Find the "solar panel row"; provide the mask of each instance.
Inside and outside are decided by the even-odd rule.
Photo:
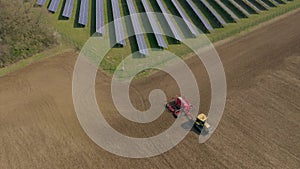
[[[150,23],[154,34],[157,42],[159,46],[159,47],[166,48],[167,48],[167,44],[166,44],[161,32],[161,31],[158,26],[156,21],[149,4],[148,1],[149,0],[142,0],[142,3],[144,7],[145,11]]]
[[[244,2],[251,8],[257,12],[258,13],[262,11],[256,7],[253,3],[248,1],[249,0],[241,0]]]
[[[257,0],[257,4],[258,3],[267,9],[271,7],[268,5],[268,4],[261,0]]]
[[[37,0],[36,4],[39,5],[43,6],[45,4],[46,0]]]
[[[149,55],[149,51],[148,51],[146,43],[144,38],[143,31],[139,22],[138,16],[137,16],[135,8],[132,0],[126,0],[128,7],[130,15],[130,16],[134,30],[139,50],[140,53],[144,55]]]
[[[269,0],[272,4],[276,5],[280,5],[279,4],[276,0]]]
[[[66,1],[62,15],[63,16],[69,18],[73,15],[72,14],[74,4],[74,0],[66,0]]]
[[[48,10],[55,13],[57,11],[60,1],[61,0],[52,0],[49,6]]]
[[[105,29],[104,28],[104,5],[103,0],[96,0],[96,32],[102,34],[104,34]]]
[[[210,31],[214,29],[212,27],[211,25],[206,19],[205,17],[201,12],[191,0],[186,0],[186,1],[192,9],[196,14],[201,21],[204,25],[206,28],[206,29]]]
[[[235,0],[227,0],[230,3],[247,16],[251,16],[247,10],[250,8],[257,12],[261,12],[261,9],[264,10],[279,4],[277,0],[258,0],[254,1],[250,0],[243,0],[239,1]],[[131,17],[130,15],[133,26],[140,53],[147,56],[149,54],[141,26],[135,9],[134,2],[131,0],[126,0]],[[121,19],[120,9],[118,0],[111,0],[116,38],[116,42],[124,46],[126,45],[123,23]],[[160,29],[155,16],[149,4],[148,0],[141,0],[158,44],[161,48],[167,48],[167,45],[163,37],[163,35]],[[157,3],[175,39],[182,41],[181,35],[174,23],[175,23],[168,13],[166,5],[160,0],[156,0]],[[104,0],[95,0],[96,8],[96,33],[104,34]],[[198,33],[197,29],[193,26],[192,22],[181,5],[177,0],[171,0],[171,1],[187,26],[193,35],[197,35]],[[206,17],[192,0],[186,0],[186,1],[193,11],[209,31],[213,30],[213,28]],[[82,25],[88,25],[88,12],[89,0],[81,0],[78,23]],[[211,3],[207,0],[200,0],[203,4],[219,22],[223,25],[227,24],[220,14],[215,10]],[[63,17],[71,18],[74,5],[74,0],[66,0],[62,15]],[[215,0],[215,2],[235,20],[239,20],[239,18],[228,5],[221,0]],[[57,10],[61,0],[50,0],[48,10],[55,13]],[[48,0],[36,0],[37,5],[44,5]],[[241,5],[240,3],[244,3],[246,5]]]
[[[231,5],[232,4],[237,8],[244,14],[247,16],[250,16],[250,14],[241,6],[233,0],[229,0],[230,3],[231,1]]]
[[[202,2],[216,18],[222,25],[226,25],[227,24],[224,20],[215,10],[206,0],[202,0]]]
[[[158,4],[161,10],[163,15],[164,15],[164,17],[166,20],[171,30],[173,35],[175,36],[173,37],[179,41],[182,41],[182,39],[178,31],[173,23],[173,22],[168,14],[168,13],[164,5],[161,0],[156,0],[156,1]]]
[[[239,18],[233,13],[234,12],[230,10],[223,2],[219,0],[215,0],[216,3],[230,15],[235,21],[239,20]]]
[[[124,30],[121,18],[119,4],[118,5],[118,0],[111,0],[111,3],[113,11],[114,24],[115,28],[116,40],[117,43],[122,45],[125,46],[126,44],[124,32]]]
[[[88,7],[89,1],[87,0],[81,0],[80,9],[79,18],[78,23],[82,25],[85,25],[86,26],[88,22]]]
[[[177,10],[181,16],[183,20],[186,24],[193,35],[197,36],[198,34],[198,33],[196,29],[187,15],[183,10],[182,8],[176,0],[172,0],[172,2]]]

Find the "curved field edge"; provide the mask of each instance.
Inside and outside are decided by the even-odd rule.
[[[80,50],[91,35],[90,34],[90,25],[84,28],[73,28],[74,18],[76,14],[75,10],[76,6],[76,2],[74,5],[73,16],[70,20],[62,20],[56,19],[60,16],[59,12],[53,14],[49,14],[48,18],[50,24],[53,24],[56,30],[61,36],[63,44],[52,49],[48,49],[27,59],[22,60],[9,66],[0,69],[0,77],[29,65],[34,62],[42,59],[48,57],[57,55],[75,49]],[[206,35],[210,41],[216,44],[228,41],[245,34],[255,30],[255,28],[263,24],[273,20],[280,16],[287,17],[295,12],[299,10],[300,5],[300,1],[293,1],[285,4],[286,5],[281,5],[275,8],[271,8],[266,11],[262,11],[261,13],[252,15],[248,18],[242,19],[235,23],[230,23],[223,28],[216,29],[211,33]],[[131,52],[131,48],[128,44],[125,48],[113,48],[105,57],[101,64],[101,69],[108,74],[112,74],[115,70],[118,65],[121,61],[123,56],[129,55]],[[184,45],[180,45],[172,44],[174,45],[169,45],[168,50],[179,56],[186,58],[190,55],[190,50],[184,47]],[[154,71],[145,71],[140,74],[139,77],[143,77],[149,75]],[[59,9],[62,9],[62,4],[60,4]],[[147,40],[147,44],[149,47],[149,40]],[[105,21],[108,22],[107,17],[106,17]],[[91,18],[91,11],[89,14]]]

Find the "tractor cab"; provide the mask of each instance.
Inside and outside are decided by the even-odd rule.
[[[195,122],[198,126],[203,127],[207,119],[207,116],[204,114],[199,114],[197,117]]]
[[[194,124],[195,128],[199,130],[200,132],[204,129],[205,132],[209,133],[211,130],[211,129],[210,125],[206,122],[207,120],[207,116],[204,114],[202,113],[198,115],[196,119]]]

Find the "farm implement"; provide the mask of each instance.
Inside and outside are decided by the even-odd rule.
[[[194,128],[201,133],[201,132],[210,133],[211,131],[211,127],[207,122],[207,117],[206,115],[202,113],[200,114],[195,118],[192,116],[191,112],[193,108],[193,105],[185,98],[178,96],[180,97],[173,98],[165,105],[168,111],[170,111],[173,115],[176,118],[181,115],[184,114],[190,118],[194,123]]]

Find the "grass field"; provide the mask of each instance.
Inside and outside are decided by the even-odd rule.
[[[210,41],[215,42],[237,35],[242,32],[249,31],[254,27],[269,20],[300,7],[300,1],[296,0],[277,7],[271,8],[258,14],[253,14],[248,18],[238,11],[234,11],[237,16],[241,18],[239,21],[235,22],[227,15],[222,15],[229,24],[222,29],[218,22],[211,18],[211,14],[205,9],[201,3],[196,3],[198,7],[202,10],[204,15],[208,18],[215,29],[210,33],[206,34]],[[80,8],[80,0],[75,0],[72,17],[70,19],[66,19],[61,16],[65,0],[63,0],[60,4],[57,12],[53,14],[51,13],[45,18],[50,24],[54,25],[55,29],[61,36],[64,43],[70,44],[79,50],[83,47],[88,38],[92,36],[95,31],[94,29],[95,25],[95,16],[91,14],[96,12],[93,7],[89,12],[89,21],[87,27],[82,27],[77,24],[79,8]],[[108,72],[113,72],[121,61],[123,56],[125,57],[138,49],[137,48],[134,37],[127,40],[127,46],[123,48],[113,48],[105,57],[105,58],[101,64],[102,69]],[[168,51],[183,57],[191,51],[183,45],[172,43],[171,44],[169,39],[165,37],[167,43],[168,41]],[[108,23],[112,21],[112,16],[111,9],[110,0],[105,1],[105,23]],[[205,32],[203,25],[192,14],[190,10],[186,10],[186,12],[191,18],[191,19],[201,31]],[[156,41],[153,35],[146,35],[146,42],[148,46],[155,47]],[[120,0],[121,4],[120,7],[122,15],[127,15],[128,12],[125,0]],[[168,5],[168,9],[171,14],[178,15],[173,5],[169,2],[164,1]],[[142,5],[140,0],[136,0],[137,11],[144,12]],[[156,2],[150,1],[154,11],[159,11]],[[89,7],[95,6],[95,0],[89,0]],[[4,70],[0,70],[0,76],[4,74],[9,68],[5,68]],[[38,10],[46,10],[46,6],[35,9]],[[125,30],[131,25],[123,23]],[[41,58],[44,54],[36,56],[36,58]],[[217,5],[211,2],[210,2],[213,7]],[[24,65],[24,61],[21,61],[20,65]],[[223,10],[218,8],[214,8],[218,11]],[[251,13],[255,13],[252,10],[247,10]],[[181,0],[179,4],[184,5]],[[45,4],[49,4],[49,0]],[[233,6],[229,8],[235,9]],[[35,60],[34,57],[30,60]],[[21,68],[22,66],[16,66]]]

